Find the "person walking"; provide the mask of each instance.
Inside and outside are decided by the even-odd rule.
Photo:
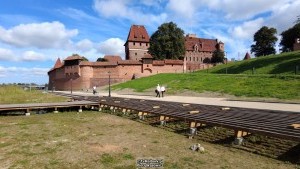
[[[95,96],[96,92],[96,86],[93,86],[93,93]]]
[[[162,97],[164,97],[164,93],[166,89],[165,88],[164,86],[161,86],[161,93]]]
[[[155,91],[156,91],[156,95],[157,93],[156,97],[160,97],[160,95],[161,89],[159,84],[158,84]]]

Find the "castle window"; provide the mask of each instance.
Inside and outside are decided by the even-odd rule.
[[[148,46],[148,43],[146,43],[146,46]]]
[[[142,46],[142,43],[140,43],[140,46]]]
[[[134,47],[135,46],[135,42],[133,42]]]
[[[194,47],[194,52],[198,52],[198,45],[196,43]]]
[[[134,54],[137,56],[137,53]]]

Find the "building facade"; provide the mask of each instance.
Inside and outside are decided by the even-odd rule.
[[[300,38],[296,38],[294,43],[293,46],[293,51],[297,51],[300,50]]]
[[[149,36],[144,26],[140,25],[132,25],[130,29],[126,43],[124,44],[125,48],[125,61],[120,56],[104,55],[104,61],[100,62],[94,62],[84,61],[83,57],[77,55],[73,55],[68,57],[62,61],[58,58],[53,68],[48,72],[49,80],[49,89],[62,90],[85,90],[90,89],[94,86],[101,86],[108,85],[109,77],[111,82],[112,83],[124,82],[133,79],[152,75],[160,73],[182,73],[212,67],[208,63],[212,56],[213,51],[217,49],[224,50],[224,43],[220,42],[216,39],[208,39],[198,38],[194,35],[187,35],[185,38],[185,43],[186,51],[184,60],[153,60],[153,57],[148,52],[149,44]]]

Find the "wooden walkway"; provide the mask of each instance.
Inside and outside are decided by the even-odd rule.
[[[180,119],[189,122],[191,128],[196,128],[203,125],[207,125],[218,126],[234,130],[237,138],[245,136],[252,133],[255,133],[268,136],[297,141],[300,141],[300,113],[268,110],[240,108],[232,107],[213,106],[197,104],[190,104],[174,102],[157,101],[151,100],[132,99],[112,97],[107,97],[85,96],[84,99],[96,102],[99,102],[100,109],[108,107],[112,110],[118,110],[123,112],[132,111],[136,112],[142,119],[150,114],[159,115],[159,120],[163,122],[173,119]],[[83,99],[82,95],[81,96],[74,97],[80,100]]]
[[[57,103],[47,103],[25,104],[0,105],[0,112],[9,111],[22,110],[26,112],[37,109],[54,109],[55,111],[59,108],[70,107],[78,107],[79,111],[83,106],[96,106],[101,110],[107,108],[113,111],[134,112],[140,116],[141,120],[151,114],[155,114],[159,117],[159,121],[163,124],[173,119],[183,120],[190,123],[190,129],[196,129],[201,126],[205,125],[218,126],[234,130],[235,132],[236,138],[241,138],[246,135],[253,133],[290,140],[300,141],[300,113],[268,110],[252,109],[229,107],[214,106],[197,104],[190,104],[175,102],[156,101],[152,100],[131,99],[114,97],[81,96],[72,94],[73,99],[80,101]],[[56,93],[67,97],[71,97],[71,95]]]
[[[48,109],[52,109],[55,111],[56,111],[60,108],[68,108],[77,107],[81,110],[83,106],[98,106],[99,104],[100,103],[96,102],[82,100],[80,101],[68,102],[50,103],[38,103],[20,104],[0,104],[0,114],[4,112],[13,111],[23,111],[26,113],[28,113],[33,110]]]

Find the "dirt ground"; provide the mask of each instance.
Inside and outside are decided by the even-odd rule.
[[[201,141],[197,139],[188,139],[186,136],[157,127],[149,125],[122,117],[106,113],[91,111],[85,111],[81,113],[75,112],[66,112],[55,114],[52,113],[39,115],[25,116],[0,116],[0,168],[98,168],[107,168],[124,169],[137,168],[137,160],[143,159],[162,160],[164,168],[220,168],[224,169],[231,168],[243,168],[247,169],[260,168],[297,168],[297,165],[266,157],[228,146],[228,147]],[[204,153],[189,150],[189,147],[199,142],[205,149]]]

